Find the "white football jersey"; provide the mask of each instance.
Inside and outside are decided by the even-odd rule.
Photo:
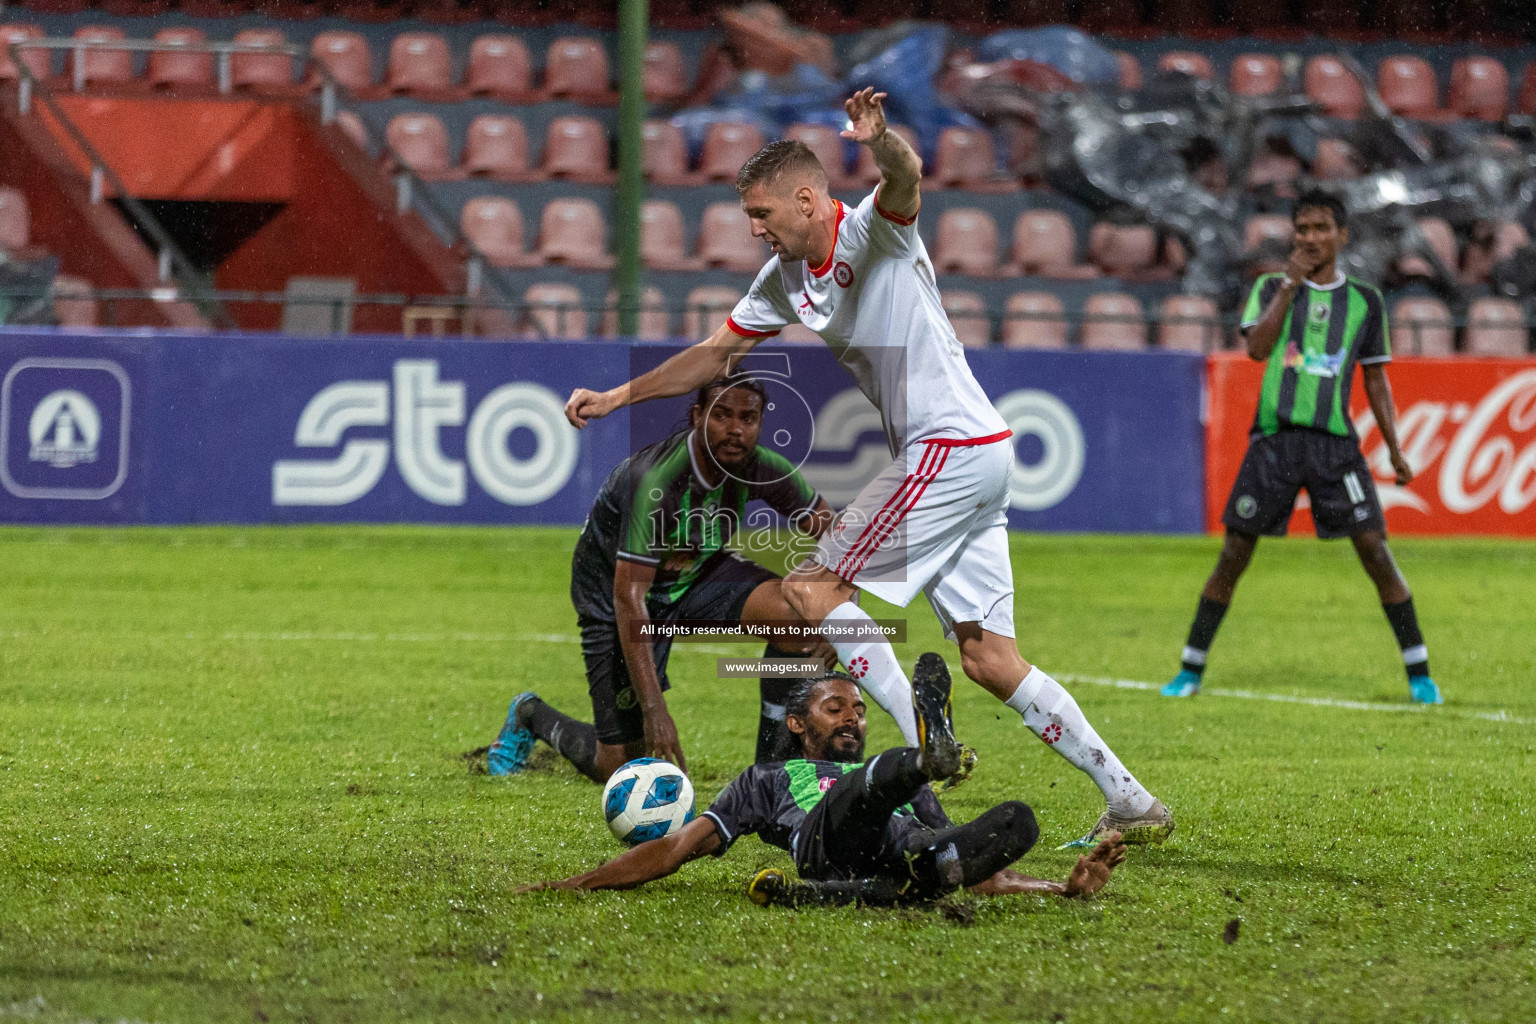
[[[972,439],[1000,437],[1008,428],[970,371],[963,350],[944,312],[931,263],[914,219],[901,219],[880,209],[874,192],[851,210],[838,201],[833,250],[821,267],[810,267],[806,261],[784,262],[776,255],[768,261],[726,324],[742,337],[769,337],[797,319],[820,336],[879,411],[892,456],[912,442],[937,438]]]

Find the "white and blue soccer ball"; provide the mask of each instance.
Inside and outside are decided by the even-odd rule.
[[[646,757],[632,760],[621,766],[610,778],[602,793],[601,804],[608,827],[619,841],[630,846],[666,836],[680,829],[695,817],[695,801],[691,783],[679,768],[666,760]]]

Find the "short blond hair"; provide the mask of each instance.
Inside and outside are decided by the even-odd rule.
[[[781,140],[769,144],[750,157],[739,170],[736,183],[738,193],[743,195],[754,186],[761,184],[770,185],[786,174],[797,173],[809,175],[825,191],[828,185],[828,177],[819,159],[809,147],[797,140]]]

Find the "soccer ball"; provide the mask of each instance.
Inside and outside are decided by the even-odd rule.
[[[656,758],[639,758],[622,765],[609,779],[602,794],[601,803],[608,827],[619,841],[630,846],[669,835],[695,818],[694,796],[691,783],[679,768],[667,761]]]

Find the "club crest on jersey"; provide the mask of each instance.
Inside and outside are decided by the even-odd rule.
[[[839,260],[833,267],[832,275],[835,282],[841,287],[846,288],[850,286],[853,280],[853,272],[851,266],[847,263]]]

